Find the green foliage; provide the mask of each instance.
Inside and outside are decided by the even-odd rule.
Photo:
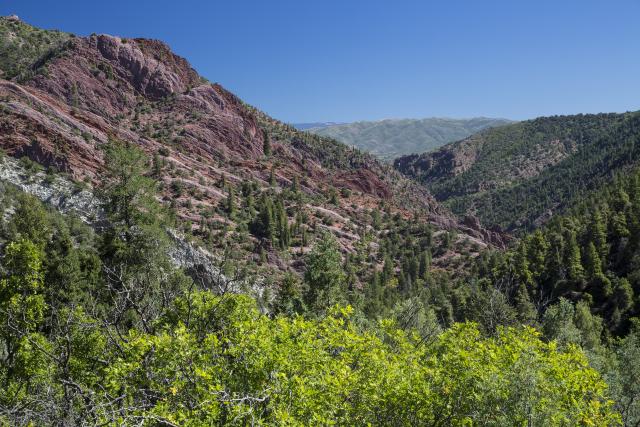
[[[327,317],[317,320],[281,317],[270,319],[260,313],[249,296],[216,296],[203,291],[177,298],[161,319],[155,335],[133,330],[118,339],[78,310],[65,314],[66,326],[49,339],[41,335],[30,337],[17,358],[21,376],[2,370],[4,383],[8,385],[1,394],[3,404],[17,409],[5,416],[7,422],[54,424],[63,420],[93,423],[203,425],[244,425],[250,423],[273,425],[427,425],[447,420],[448,425],[490,424],[569,425],[616,425],[619,419],[606,395],[606,385],[575,346],[559,352],[554,345],[543,343],[532,329],[504,329],[495,338],[483,338],[473,324],[462,324],[434,337],[429,344],[394,328],[391,322],[382,322],[377,333],[358,331],[350,318],[351,308],[333,308]],[[18,396],[6,392],[31,384]],[[65,363],[57,364],[57,354],[65,354]],[[61,409],[50,412],[51,404]]]
[[[637,164],[640,158],[637,127],[640,122],[640,113],[561,116],[545,117],[483,131],[464,141],[455,143],[436,153],[398,159],[395,164],[401,171],[424,182],[439,201],[443,201],[456,213],[476,212],[484,226],[499,226],[508,230],[531,230],[549,211],[556,212],[568,209],[587,192],[593,191],[610,182],[615,173]],[[459,174],[451,171],[452,159],[458,152],[470,161]]]
[[[62,47],[65,42],[69,39],[70,35],[63,32],[39,29],[18,21],[13,21],[0,16],[0,69],[3,79],[12,79],[16,77],[23,79],[30,77],[43,65],[50,56],[54,55],[56,50]]]
[[[48,214],[40,202],[32,196],[21,194],[16,198],[17,205],[16,210],[9,225],[8,240],[16,240],[23,239],[28,240],[40,246],[44,246],[49,239],[52,232],[52,225]]]
[[[637,317],[640,313],[636,296],[640,291],[640,223],[637,219],[640,212],[640,192],[637,184],[640,179],[640,171],[636,170],[623,176],[616,177],[611,184],[577,204],[564,216],[555,216],[547,226],[524,238],[506,255],[493,257],[488,265],[480,266],[481,276],[495,282],[509,282],[509,287],[504,293],[512,295],[519,289],[526,289],[529,301],[537,301],[539,314],[543,313],[545,306],[554,304],[561,298],[566,298],[576,303],[581,301],[603,320],[608,334],[623,335],[628,331],[630,318]],[[514,263],[519,267],[514,272],[508,267]]]
[[[100,253],[106,273],[107,294],[116,310],[111,313],[112,317],[111,321],[125,329],[135,324],[147,331],[152,327],[153,319],[159,316],[171,297],[184,284],[181,275],[175,271],[167,255],[167,251],[169,240],[164,228],[168,223],[166,210],[156,198],[156,181],[144,175],[148,172],[149,162],[145,153],[137,147],[115,141],[111,141],[105,148],[105,159],[106,171],[101,192],[104,202],[103,207],[110,224],[102,235]]]
[[[608,365],[617,366],[598,341],[605,324],[581,302],[557,328],[548,327],[548,338],[557,338],[558,344],[546,342],[531,330],[514,325],[535,322],[537,280],[547,274],[535,259],[546,261],[553,245],[542,231],[502,265],[498,259],[477,267],[479,276],[490,270],[497,282],[458,283],[430,268],[432,229],[386,213],[380,215],[380,251],[370,255],[365,233],[362,249],[343,257],[337,242],[328,234],[319,235],[305,261],[304,283],[292,274],[277,282],[275,299],[262,305],[272,307],[269,316],[260,313],[250,297],[201,291],[171,266],[165,256],[162,209],[152,207],[154,184],[146,178],[148,163],[136,150],[122,145],[107,155],[112,168],[103,191],[111,220],[98,237],[71,220],[58,217],[30,198],[15,198],[16,211],[33,210],[27,217],[13,216],[2,237],[10,239],[2,259],[2,301],[11,301],[16,289],[30,298],[12,308],[28,323],[8,323],[1,337],[3,348],[11,348],[11,360],[2,355],[0,403],[5,424],[114,424],[243,425],[252,422],[266,424],[421,425],[447,421],[447,425],[484,424],[504,425],[516,420],[537,425],[615,425],[618,419],[603,383],[575,345],[608,359]],[[286,198],[265,192],[257,205],[271,205],[273,244],[278,244],[287,212]],[[634,385],[623,370],[603,369],[618,403]],[[611,280],[611,294],[622,308],[629,303],[633,281]],[[515,294],[502,293],[505,274],[520,278],[520,265],[531,274]],[[371,274],[367,257],[374,257],[379,267],[363,290],[354,285],[354,278]],[[577,332],[576,339],[559,330],[570,323]],[[240,192],[245,199],[256,191],[247,184]],[[336,309],[334,303],[354,303],[354,309]],[[480,325],[456,324],[455,320],[476,319]],[[582,234],[573,226],[576,244],[582,245]],[[570,241],[572,234],[562,231],[559,236]],[[24,240],[28,236],[39,240],[38,245]],[[634,416],[617,405],[623,416]],[[250,219],[240,209],[237,218]],[[590,270],[582,262],[586,281]],[[634,354],[631,339],[626,351]],[[7,302],[2,313],[12,313]],[[560,249],[561,258],[572,253]],[[144,254],[142,263],[134,254]]]
[[[36,245],[27,240],[9,243],[4,251],[4,265],[6,272],[0,283],[0,331],[6,347],[7,362],[11,363],[15,357],[22,338],[36,331],[43,320],[46,307],[43,295],[42,252]]]
[[[313,249],[306,258],[306,267],[304,279],[308,287],[305,297],[305,302],[311,311],[318,314],[324,314],[332,305],[346,302],[346,277],[342,267],[342,259],[337,241],[331,234],[325,232],[316,243]]]
[[[269,132],[264,131],[263,134],[263,151],[264,155],[268,157],[269,156],[271,155],[271,139],[268,133]]]
[[[616,407],[620,411],[625,426],[631,426],[640,424],[640,365],[638,361],[640,357],[640,322],[636,319],[629,335],[615,344],[613,351],[613,368],[607,373],[608,381],[611,385],[612,396],[615,397],[617,403]]]

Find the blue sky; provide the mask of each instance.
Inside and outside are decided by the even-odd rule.
[[[247,1],[237,0],[215,1],[97,1],[1,0],[0,15],[14,13],[33,25],[87,35],[94,32],[163,39],[179,54],[187,58],[202,75],[227,87],[246,101],[287,122],[324,121],[347,121],[407,117],[456,117],[489,116],[522,119],[543,115],[640,110],[640,0],[593,1],[589,0],[522,1],[460,0],[422,1],[347,1]]]

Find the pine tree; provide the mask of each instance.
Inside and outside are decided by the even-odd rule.
[[[538,230],[526,240],[527,252],[527,259],[529,268],[535,280],[539,280],[543,273],[545,268],[545,262],[549,248],[549,244],[541,231]]]
[[[521,283],[516,292],[514,299],[514,303],[517,315],[517,318],[520,323],[527,325],[534,325],[537,319],[537,311],[534,305],[531,301],[527,288],[524,283]]]
[[[577,243],[575,232],[570,232],[567,240],[565,260],[567,267],[568,275],[568,279],[574,282],[578,282],[582,280],[584,276],[584,270],[581,261],[581,256],[580,249]]]
[[[278,227],[278,237],[279,247],[283,250],[289,247],[291,238],[290,233],[288,218],[288,216],[284,207],[282,200],[278,200],[276,204],[276,212],[275,216]]]
[[[185,283],[181,280],[167,254],[167,249],[169,242],[165,229],[168,223],[166,210],[156,198],[156,181],[144,175],[148,169],[148,159],[143,151],[135,146],[112,140],[105,148],[105,162],[106,170],[101,191],[103,198],[103,208],[109,221],[108,227],[103,233],[100,248],[100,254],[105,264],[105,271],[114,272],[107,275],[107,283],[110,293],[114,310],[112,314],[113,322],[125,330],[136,325],[147,332],[153,327],[154,319],[160,316],[163,305],[171,295],[175,295]]]
[[[266,130],[263,130],[263,154],[268,157],[270,156],[272,151],[271,144],[271,140],[269,135]]]
[[[515,272],[523,285],[525,285],[525,288],[534,285],[533,275],[529,268],[529,261],[527,258],[526,249],[526,245],[521,245],[517,250],[514,255],[513,261],[513,265],[515,269]]]
[[[229,186],[227,190],[227,196],[225,202],[225,210],[229,218],[233,218],[235,216],[236,210],[235,197],[235,193],[232,187]]]
[[[420,256],[419,271],[419,278],[425,280],[427,279],[431,263],[431,256],[429,251],[423,251]]]
[[[298,314],[303,314],[306,310],[306,308],[302,298],[302,287],[296,275],[287,272],[278,289],[273,305],[273,313],[277,315],[282,314],[288,316],[292,316]]]
[[[408,275],[410,278],[412,283],[415,283],[419,277],[419,265],[418,258],[415,256],[411,256],[411,257],[408,262],[407,271]]]
[[[393,277],[394,269],[394,265],[390,257],[387,253],[384,257],[384,259],[383,268],[381,276],[381,282],[383,285],[387,284],[392,277]]]
[[[371,281],[365,290],[365,295],[364,310],[368,317],[373,319],[382,315],[383,307],[382,301],[383,295],[383,286],[380,279],[380,273],[374,271],[372,277]]]
[[[585,254],[585,269],[589,278],[593,278],[602,275],[602,263],[599,256],[598,251],[594,242],[589,242]]]
[[[629,281],[625,278],[618,279],[614,289],[613,298],[616,308],[622,313],[624,313],[632,307],[634,298],[634,293]]]
[[[339,204],[338,200],[338,196],[337,192],[335,188],[331,188],[329,192],[329,203],[333,205],[337,205]]]
[[[247,212],[250,218],[253,218],[255,214],[255,203],[252,191],[245,195],[245,204]]]
[[[275,228],[274,209],[272,200],[264,193],[260,200],[258,208],[258,214],[252,223],[250,228],[252,233],[256,236],[272,241],[274,239],[276,232]]]
[[[338,245],[334,237],[330,233],[325,233],[317,240],[313,249],[307,256],[305,260],[306,267],[304,278],[308,288],[305,298],[308,307],[316,314],[322,314],[334,304],[346,302],[345,288],[346,276],[343,270],[342,261]]]
[[[589,238],[592,239],[601,262],[605,262],[608,254],[607,235],[606,226],[601,213],[600,209],[596,208],[593,213],[587,231]]]

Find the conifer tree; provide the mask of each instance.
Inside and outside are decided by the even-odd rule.
[[[602,263],[598,251],[594,242],[589,242],[585,254],[585,269],[587,274],[589,278],[593,278],[602,275]]]
[[[581,255],[580,248],[577,243],[575,232],[570,232],[567,240],[565,260],[567,266],[568,278],[574,282],[578,282],[582,280],[584,276],[584,270],[581,261]]]
[[[426,280],[428,276],[429,271],[431,262],[431,257],[430,252],[426,251],[423,251],[420,256],[419,269],[419,278]]]
[[[521,283],[518,287],[514,299],[514,303],[518,320],[521,324],[530,325],[534,325],[537,319],[537,310],[531,300],[525,284]]]
[[[596,208],[593,212],[588,228],[587,233],[590,239],[592,240],[601,262],[605,262],[608,254],[607,237],[607,233],[606,226],[601,213],[600,209]]]
[[[230,185],[227,190],[227,196],[225,202],[225,210],[229,218],[233,218],[234,217],[236,212],[235,197],[235,193],[232,187]]]
[[[305,260],[306,268],[304,278],[308,288],[305,298],[306,303],[310,310],[317,314],[322,314],[336,303],[346,303],[345,286],[346,276],[343,270],[342,261],[338,245],[334,237],[328,233],[323,233],[316,242],[314,248],[307,256]]]
[[[251,230],[254,235],[272,241],[276,235],[275,231],[274,207],[271,198],[266,193],[261,196],[258,208],[258,213],[251,225]]]
[[[266,130],[263,130],[263,154],[268,157],[271,155],[271,150],[272,152],[271,145],[271,140],[269,135]]]

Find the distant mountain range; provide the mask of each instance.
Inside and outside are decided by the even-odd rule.
[[[362,121],[351,123],[303,123],[294,125],[297,129],[333,138],[339,141],[373,154],[383,160],[389,161],[401,156],[414,153],[420,153],[434,150],[445,144],[462,139],[487,128],[510,124],[511,120],[481,117],[468,119],[434,118],[416,119],[389,119],[377,121]]]
[[[342,125],[347,123],[339,122],[312,122],[310,123],[301,123],[293,124],[294,127],[302,131],[310,129],[319,129],[328,127]]]

